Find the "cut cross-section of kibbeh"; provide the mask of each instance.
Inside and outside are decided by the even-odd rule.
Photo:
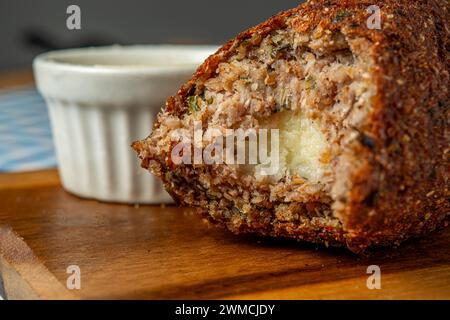
[[[370,247],[396,245],[407,239],[424,235],[448,224],[450,213],[449,187],[450,167],[449,101],[450,25],[449,1],[443,0],[416,1],[406,0],[360,1],[340,0],[314,0],[275,16],[263,23],[237,36],[204,62],[190,81],[183,86],[175,96],[169,98],[164,110],[160,113],[149,137],[132,145],[142,159],[142,166],[161,178],[170,194],[181,205],[194,207],[212,222],[225,227],[236,233],[255,233],[266,236],[291,238],[334,246],[346,246],[354,252],[361,252]],[[226,137],[230,129],[254,130],[259,133],[277,129],[278,147],[266,147],[268,154],[277,152],[275,171],[265,175],[262,160],[237,164],[230,161],[208,163],[196,161],[208,145]],[[173,161],[174,149],[180,141],[195,141],[195,125],[204,131],[212,128],[224,135],[203,135],[200,146],[193,143],[187,154],[180,154],[185,161]],[[371,13],[366,9],[374,3],[380,8],[380,28],[372,26]],[[243,149],[250,152],[248,135]],[[223,149],[233,146],[224,142]]]

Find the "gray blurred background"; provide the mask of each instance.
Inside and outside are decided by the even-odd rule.
[[[0,0],[0,37],[1,41],[0,60],[0,71],[29,67],[34,56],[39,53],[54,49],[96,45],[121,44],[179,43],[200,44],[221,44],[232,38],[241,31],[256,24],[281,11],[295,6],[303,1],[297,0],[195,0],[188,1],[178,0],[129,0],[125,1],[91,0],[72,1],[62,0]],[[81,30],[67,30],[66,21],[69,15],[65,11],[70,4],[77,4],[81,10]]]

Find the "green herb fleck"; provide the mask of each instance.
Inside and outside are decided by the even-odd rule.
[[[339,11],[338,11],[333,21],[335,23],[341,22],[342,21],[347,17],[351,16],[351,12],[350,12],[346,10],[341,10]]]
[[[271,58],[277,58],[280,53],[288,51],[291,47],[289,44],[278,44],[274,47],[272,47],[270,54]]]
[[[253,82],[251,80],[250,78],[245,76],[241,76],[239,79],[245,84],[249,84]]]
[[[190,96],[188,99],[189,111],[190,109],[191,113],[199,111],[200,109],[197,102],[198,102],[199,95],[193,95],[195,96]]]
[[[240,46],[244,46],[245,47],[249,45],[250,44],[250,40],[248,39],[244,39],[240,44]]]
[[[306,90],[315,89],[316,85],[316,81],[314,77],[310,75],[306,77],[305,82],[305,88]]]
[[[213,97],[209,97],[207,100],[208,105],[211,105],[214,101]]]

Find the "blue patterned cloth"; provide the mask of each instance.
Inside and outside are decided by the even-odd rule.
[[[25,171],[36,170],[54,167],[56,166],[56,161],[49,119],[47,109],[44,101],[35,88],[29,87],[10,90],[0,90],[0,172]]]

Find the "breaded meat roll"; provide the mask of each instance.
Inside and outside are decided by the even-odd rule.
[[[396,245],[409,238],[421,236],[447,225],[450,217],[449,164],[450,149],[449,112],[450,15],[448,0],[385,0],[381,1],[313,0],[274,16],[265,22],[238,35],[203,63],[190,81],[183,85],[176,95],[169,98],[164,110],[160,113],[149,137],[133,144],[145,168],[162,179],[167,190],[180,205],[194,207],[213,223],[225,227],[235,233],[254,233],[265,236],[290,238],[333,246],[344,246],[357,253],[374,246]]]

